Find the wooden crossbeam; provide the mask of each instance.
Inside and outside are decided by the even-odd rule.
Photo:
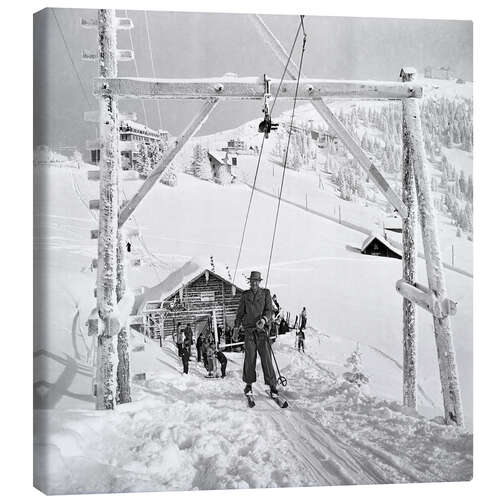
[[[312,99],[312,104],[328,126],[329,130],[332,135],[337,136],[341,139],[346,147],[385,197],[403,218],[407,216],[407,210],[405,205],[389,185],[383,176],[363,150],[357,138],[352,136],[342,123],[327,106],[321,98],[325,96],[317,96]],[[298,67],[288,55],[285,49],[267,26],[259,15],[252,15],[251,17],[260,33],[263,37],[265,41],[282,64],[286,66],[288,75],[296,81],[300,73]],[[411,82],[396,82],[416,95],[406,97],[422,97],[422,87]],[[393,84],[393,82],[380,82],[384,85]],[[391,97],[380,97],[386,99],[391,99]],[[301,78],[301,82],[308,80]],[[378,82],[371,82],[375,84]]]
[[[156,168],[150,174],[144,182],[139,190],[119,213],[118,226],[122,227],[143,199],[147,194],[159,180],[166,169],[186,143],[199,129],[208,117],[218,102],[218,98],[211,98],[206,101],[198,114],[178,138],[173,146],[168,149]]]
[[[191,100],[213,97],[228,100],[261,100],[265,92],[263,77],[222,77],[220,78],[194,79],[177,80],[173,79],[134,78],[95,78],[93,85],[94,95],[110,94],[123,98]],[[307,100],[321,98],[388,100],[398,100],[410,97],[421,97],[423,92],[421,85],[409,82],[350,81],[303,78],[300,83],[297,96],[297,100]],[[279,79],[270,81],[270,94],[276,98],[283,99],[293,99],[294,95],[296,82],[292,80],[284,80],[278,96]]]
[[[402,296],[423,308],[429,312],[435,317],[441,319],[456,314],[456,302],[446,297],[440,300],[433,294],[432,294],[428,288],[420,284],[411,285],[411,284],[402,279],[397,281],[396,285],[396,289]]]

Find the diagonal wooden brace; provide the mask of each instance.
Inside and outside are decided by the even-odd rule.
[[[203,105],[200,111],[178,138],[173,146],[167,150],[160,162],[147,178],[137,193],[128,202],[119,213],[118,226],[122,227],[124,223],[128,220],[139,204],[149,192],[161,177],[166,169],[190,138],[198,131],[215,107],[218,101],[218,98],[209,98]]]
[[[358,162],[391,205],[394,207],[402,218],[407,217],[407,208],[399,197],[392,189],[379,171],[360,146],[359,141],[351,135],[341,122],[328,107],[321,98],[314,98],[311,102],[315,108],[327,124],[331,134],[339,137],[343,142],[349,151]],[[260,16],[256,15],[250,15],[256,25],[258,30],[261,34],[279,60],[285,65],[288,59],[288,56],[284,48],[264,22]],[[291,58],[287,67],[287,73],[292,79],[297,79],[299,73],[298,68]]]
[[[343,142],[346,147],[385,197],[397,211],[402,218],[407,217],[407,208],[399,197],[390,186],[380,172],[362,149],[359,143],[348,131],[341,122],[321,99],[315,100],[312,103],[320,115],[328,125],[331,133],[339,137]]]

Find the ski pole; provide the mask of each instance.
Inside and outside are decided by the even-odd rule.
[[[282,376],[273,350],[267,334],[266,333],[266,338],[276,367],[278,374],[278,381],[284,388],[287,384],[287,380],[286,377]]]

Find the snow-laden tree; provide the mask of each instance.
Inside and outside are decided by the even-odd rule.
[[[344,371],[343,376],[344,380],[351,384],[355,385],[359,387],[368,383],[370,379],[361,371],[362,365],[362,358],[360,349],[358,343],[355,349],[347,359],[344,366],[349,370],[345,372]]]
[[[150,159],[151,169],[154,169],[158,164],[163,156],[163,147],[162,143],[159,143],[155,142],[149,145],[149,153]]]
[[[177,176],[177,172],[176,174],[175,168],[167,168],[163,175],[162,174],[161,182],[166,185],[172,187],[176,186],[178,181]]]
[[[191,165],[192,173],[197,177],[204,180],[212,180],[213,176],[212,169],[208,157],[206,149],[203,148],[201,144],[196,144],[193,148],[193,153]]]
[[[151,163],[147,144],[141,143],[138,148],[138,153],[135,158],[135,169],[141,174],[146,175],[150,172],[151,168]]]

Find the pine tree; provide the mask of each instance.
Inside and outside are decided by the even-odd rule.
[[[150,158],[148,152],[148,148],[146,144],[140,143],[138,150],[138,154],[136,155],[134,165],[135,169],[141,174],[146,176],[149,172],[151,167],[150,162]]]
[[[155,142],[149,146],[149,152],[151,168],[154,169],[159,163],[163,156],[163,146],[161,143],[157,143]]]
[[[191,170],[194,175],[199,178],[205,180],[212,180],[213,178],[212,168],[211,167],[206,150],[200,144],[196,144],[193,148],[193,155],[191,165]]]
[[[345,381],[358,387],[360,387],[368,383],[369,382],[369,378],[361,372],[362,363],[362,359],[359,344],[357,344],[356,348],[346,360],[345,366],[349,371],[342,374]]]

